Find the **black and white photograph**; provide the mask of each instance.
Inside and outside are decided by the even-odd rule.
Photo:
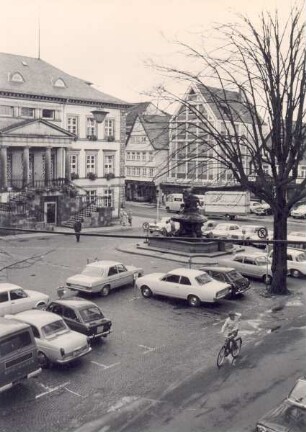
[[[306,0],[57,0],[0,0],[0,432],[306,432]]]

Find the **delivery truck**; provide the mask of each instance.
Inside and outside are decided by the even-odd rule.
[[[211,191],[205,193],[204,206],[204,214],[209,217],[218,216],[222,216],[227,218],[231,220],[238,216],[244,216],[250,214],[250,192],[220,191]]]

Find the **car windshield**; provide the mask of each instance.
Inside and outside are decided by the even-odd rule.
[[[213,280],[207,273],[203,273],[195,277],[195,280],[201,285],[203,285],[212,281]]]
[[[303,380],[299,380],[296,384],[295,386],[290,393],[288,397],[289,399],[302,405],[306,407],[306,382]]]
[[[97,320],[104,318],[104,316],[98,307],[94,306],[92,306],[79,310],[80,314],[84,322],[89,322]]]
[[[296,261],[298,262],[302,262],[306,261],[306,255],[303,253],[300,254],[296,256]]]
[[[58,335],[65,333],[69,331],[69,329],[63,320],[57,320],[42,327],[42,331],[46,338],[50,338],[55,337]]]
[[[232,281],[234,281],[240,279],[241,279],[241,275],[235,270],[231,270],[231,271],[227,273],[228,278]]]
[[[96,277],[100,277],[104,273],[104,269],[103,268],[99,268],[90,266],[87,266],[82,272],[83,275],[91,276]]]
[[[270,261],[266,258],[268,257],[262,256],[261,257],[257,257],[256,260],[257,265],[268,265],[266,264]]]

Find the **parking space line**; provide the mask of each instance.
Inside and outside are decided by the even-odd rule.
[[[92,361],[91,362],[91,363],[96,365],[104,369],[108,369],[120,364],[120,362],[119,362],[109,365],[108,366],[98,362]]]
[[[85,397],[71,390],[66,387],[64,387],[64,389],[73,394],[79,397]]]
[[[153,348],[142,345],[137,345],[140,347],[146,350],[142,353],[144,354],[151,353],[149,352],[153,352],[158,348]]]
[[[65,383],[53,388],[46,386],[43,384],[38,382],[39,385],[45,389],[46,389],[46,391],[35,396],[35,399],[37,399],[48,394],[53,393],[53,392],[65,387],[66,386],[70,384],[70,382],[65,382]]]

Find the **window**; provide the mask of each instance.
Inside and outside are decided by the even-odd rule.
[[[127,271],[127,270],[125,266],[121,264],[117,266],[118,273],[128,272]]]
[[[140,176],[140,168],[139,167],[135,167],[135,176]]]
[[[132,153],[128,152],[126,154],[126,160],[131,160],[131,154]]]
[[[149,160],[150,162],[154,160],[154,156],[153,152],[149,152]]]
[[[147,173],[147,169],[146,168],[142,168],[142,176],[146,177]]]
[[[25,81],[22,75],[18,72],[14,73],[11,77],[11,81],[21,83]]]
[[[76,174],[78,173],[78,155],[74,154],[75,155],[70,155],[70,172]]]
[[[38,330],[35,326],[31,325],[31,328],[33,332],[34,337],[36,338],[40,338],[40,335]]]
[[[105,133],[105,137],[114,136],[114,132],[115,120],[113,119],[105,119],[104,126]]]
[[[90,202],[95,202],[97,195],[97,191],[95,190],[88,190],[90,191],[86,191],[86,193]]]
[[[30,118],[34,118],[34,108],[26,107],[21,107],[20,110],[20,115],[21,117]]]
[[[135,160],[135,152],[131,152],[131,160]]]
[[[111,267],[110,267],[108,272],[108,276],[118,275],[117,274],[117,267],[115,266]]]
[[[96,122],[94,118],[92,117],[87,117],[86,124],[86,133],[87,137],[97,136],[96,129]]]
[[[65,307],[63,310],[63,317],[69,319],[76,321],[78,321],[76,314],[72,309]]]
[[[68,116],[67,119],[67,130],[71,133],[78,135],[78,117],[76,116]]]
[[[4,303],[4,302],[8,301],[8,292],[1,292],[0,295],[0,303]]]
[[[43,119],[54,120],[55,116],[55,111],[50,109],[42,109],[42,117]]]
[[[170,275],[166,275],[162,280],[167,282],[174,283],[179,283],[180,277],[181,276],[172,274]]]
[[[92,155],[86,155],[86,174],[90,173],[96,173],[96,155],[90,154]]]
[[[10,106],[2,105],[0,105],[0,115],[1,117],[4,116],[12,117],[14,114],[14,108]]]
[[[131,168],[130,167],[126,167],[126,175],[129,176],[131,175]]]
[[[16,300],[24,298],[26,298],[29,296],[21,289],[16,289],[11,291],[10,292],[10,299],[12,300]]]
[[[255,265],[255,263],[253,259],[251,258],[249,258],[245,257],[244,262],[244,264],[253,265]]]
[[[63,79],[59,78],[54,82],[54,87],[61,88],[66,88],[65,81],[64,83]]]
[[[113,201],[113,194],[112,189],[109,188],[104,190],[104,194],[105,206],[108,207],[112,207]]]
[[[3,357],[18,350],[27,346],[32,345],[32,339],[29,331],[27,330],[23,332],[16,335],[10,336],[2,340],[0,344],[0,357]]]
[[[153,168],[149,168],[149,172],[148,176],[151,177],[155,176],[154,175],[154,169]]]
[[[140,152],[136,152],[136,160],[140,160],[140,157],[141,153]]]
[[[142,152],[142,161],[146,161],[146,152]]]
[[[189,278],[182,276],[181,276],[180,280],[180,284],[187,285],[191,285],[191,283],[189,279]]]
[[[104,162],[104,174],[113,173],[114,173],[114,155],[105,155]]]

